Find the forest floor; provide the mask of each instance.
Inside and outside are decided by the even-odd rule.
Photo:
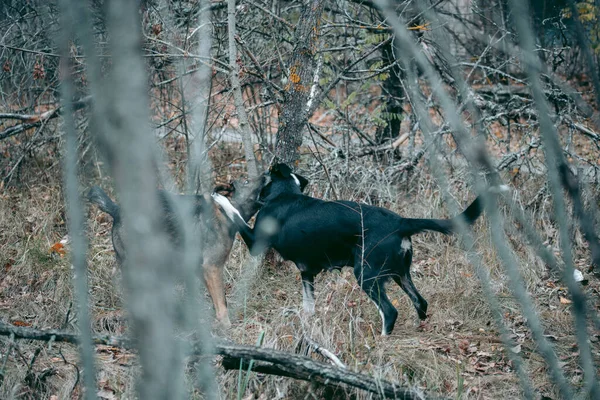
[[[507,278],[491,244],[489,227],[485,216],[475,224],[476,251],[491,276],[491,285],[501,306],[504,319],[516,347],[504,349],[477,276],[457,238],[427,233],[413,237],[414,257],[412,273],[416,286],[429,303],[429,319],[421,325],[406,295],[394,284],[388,285],[388,293],[400,316],[391,336],[379,336],[381,321],[377,311],[357,284],[350,269],[318,275],[316,282],[316,314],[310,318],[303,315],[300,276],[294,265],[271,258],[249,273],[249,265],[255,265],[242,242],[237,240],[224,272],[233,327],[227,332],[215,330],[215,336],[223,335],[237,343],[254,345],[263,334],[262,346],[303,354],[327,362],[301,345],[304,335],[336,354],[349,368],[417,389],[430,396],[470,399],[520,398],[522,394],[508,351],[521,357],[539,398],[558,398],[517,301],[512,296]],[[66,235],[64,204],[59,166],[44,158],[28,166],[19,186],[4,188],[0,193],[0,319],[16,325],[45,329],[76,330],[69,248],[56,246]],[[0,398],[66,399],[79,397],[77,348],[67,344],[15,341],[0,337],[1,369]],[[556,350],[563,372],[576,387],[583,383],[568,293],[513,227],[506,231],[520,264],[522,279],[543,323],[546,337]],[[334,181],[340,198],[366,201],[412,217],[447,217],[436,183],[426,173],[417,171],[395,182],[386,181],[380,169],[362,164],[344,171],[344,163],[331,167],[331,175],[344,178]],[[120,272],[116,265],[110,237],[111,219],[93,207],[88,210],[89,282],[94,333],[127,334]],[[215,368],[223,399],[318,398],[373,398],[364,392],[345,388],[327,389],[314,383],[252,373],[245,391],[238,385],[239,371],[224,371],[216,360]],[[134,397],[137,366],[134,353],[108,346],[96,347],[99,398],[113,399]],[[545,181],[531,178],[520,183],[517,198],[533,216],[549,247],[557,253],[557,235],[548,198],[540,192]],[[596,303],[600,292],[600,281],[588,272],[589,254],[579,232],[572,234],[576,264],[590,281],[583,289]],[[465,206],[475,196],[467,190],[466,173],[456,170],[450,182],[458,203]],[[317,167],[312,170],[309,194],[323,198],[329,184]],[[600,362],[599,334],[589,330],[595,361]],[[110,180],[94,176],[94,182],[110,189]],[[252,274],[257,277],[247,287],[239,283]]]

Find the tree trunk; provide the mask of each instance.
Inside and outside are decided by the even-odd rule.
[[[403,73],[399,65],[397,64],[390,69],[387,79],[383,83],[383,92],[385,107],[385,113],[384,118],[387,122],[387,125],[378,129],[376,133],[376,143],[381,144],[387,140],[391,140],[398,137],[402,120],[403,110],[403,104],[405,95],[401,79],[403,79]],[[382,68],[384,68],[395,63],[396,59],[394,52],[395,46],[394,39],[383,46],[381,50],[383,63]]]
[[[324,0],[310,0],[305,3],[296,28],[294,41],[295,45],[289,65],[288,74],[288,81],[285,87],[285,97],[279,117],[279,126],[276,138],[275,161],[290,164],[295,163],[299,157],[298,151],[302,141],[303,130],[307,120],[307,116],[311,98],[314,94],[311,90],[317,70],[315,55],[318,49],[318,35]]]
[[[236,33],[235,22],[235,13],[236,11],[235,0],[228,0],[228,32],[229,52],[230,74],[230,79],[233,91],[234,101],[238,116],[239,126],[239,130],[242,138],[248,173],[250,179],[258,178],[259,170],[254,153],[254,147],[247,114],[245,109],[239,76],[239,60],[235,40]]]

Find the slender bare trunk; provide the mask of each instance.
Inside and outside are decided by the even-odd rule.
[[[252,179],[258,177],[259,171],[254,152],[254,145],[252,139],[252,133],[250,130],[248,116],[245,109],[239,76],[239,60],[235,41],[236,31],[235,13],[236,9],[235,4],[235,0],[228,0],[228,30],[229,52],[230,74],[230,79],[233,91],[234,101],[238,117],[239,125],[239,130],[242,137],[248,172],[249,177]]]
[[[138,384],[138,397],[144,399],[182,398],[185,388],[183,379],[182,346],[175,333],[177,322],[177,308],[175,292],[175,278],[172,269],[164,267],[171,264],[173,252],[168,245],[168,234],[157,210],[161,208],[156,190],[157,182],[153,169],[156,162],[154,144],[150,132],[147,97],[147,79],[141,54],[141,42],[138,12],[135,2],[108,1],[106,9],[106,24],[109,35],[112,39],[109,44],[112,60],[111,71],[105,78],[101,71],[87,9],[82,2],[71,0],[70,4],[77,16],[75,27],[85,49],[88,65],[90,87],[94,100],[92,128],[115,179],[126,230],[127,259],[122,269],[132,330],[139,353],[142,376]]]

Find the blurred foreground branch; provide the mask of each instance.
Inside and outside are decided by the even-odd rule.
[[[365,390],[388,398],[407,399],[424,399],[425,397],[416,391],[402,387],[397,384],[317,361],[307,357],[276,350],[228,343],[214,343],[215,354],[224,356],[223,367],[227,369],[239,369],[241,363],[245,369],[249,360],[257,360],[252,369],[257,372],[282,376],[309,381],[317,381],[322,384],[335,386],[341,384]],[[31,328],[12,326],[0,320],[0,335],[5,336],[14,335],[14,339],[26,339],[53,342],[64,342],[78,345],[80,341],[79,335],[58,330],[40,330]],[[105,335],[99,335],[92,338],[93,343],[97,345],[107,345],[131,350],[135,348],[132,340],[124,337]],[[194,353],[203,354],[195,348],[199,347],[194,343]]]

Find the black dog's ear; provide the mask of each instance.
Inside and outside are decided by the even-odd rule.
[[[300,175],[296,174],[290,174],[293,176],[299,181],[300,187],[302,193],[309,182],[307,179]]]
[[[283,178],[289,178],[291,174],[292,170],[291,169],[288,165],[282,163],[278,163],[278,164],[273,165],[270,170],[271,175],[277,175]]]

